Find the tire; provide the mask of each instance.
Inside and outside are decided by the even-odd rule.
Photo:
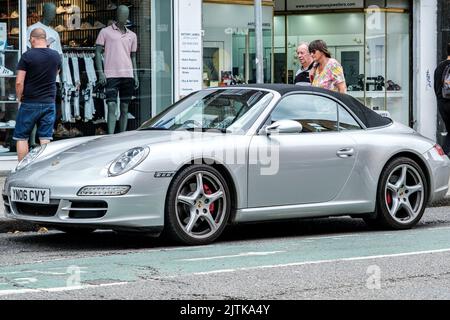
[[[190,245],[203,245],[211,243],[219,237],[225,228],[230,216],[231,208],[231,198],[229,188],[226,181],[219,171],[212,167],[202,164],[200,165],[193,165],[184,169],[175,176],[169,188],[166,201],[164,234],[171,239],[179,243]]]
[[[92,228],[74,227],[55,227],[55,229],[71,235],[79,236],[86,235],[93,233],[96,229]]]
[[[419,222],[422,217],[428,201],[428,187],[426,178],[424,173],[420,166],[412,159],[405,157],[401,157],[393,160],[386,165],[381,174],[378,186],[376,198],[376,218],[367,217],[363,219],[371,228],[383,228],[395,230],[401,230],[413,228]]]

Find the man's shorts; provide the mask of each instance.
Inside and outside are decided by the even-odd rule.
[[[42,140],[53,140],[53,128],[56,116],[55,115],[55,104],[43,103],[21,103],[16,120],[16,124],[13,137],[14,140],[28,140],[35,125],[37,125],[37,137]]]
[[[129,103],[134,93],[134,78],[108,78],[105,90],[106,96],[106,102],[116,102],[118,94],[119,94],[121,104],[122,103]]]

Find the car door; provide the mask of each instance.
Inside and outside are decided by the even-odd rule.
[[[348,179],[354,166],[358,151],[355,141],[343,131],[354,130],[361,130],[360,124],[335,100],[329,97],[314,94],[296,93],[282,98],[267,120],[266,125],[282,120],[293,120],[299,122],[304,129],[299,133],[281,133],[268,135],[261,132],[253,137],[249,147],[248,194],[248,207],[256,207],[315,203],[329,201],[336,197]],[[339,113],[342,121],[338,122]]]

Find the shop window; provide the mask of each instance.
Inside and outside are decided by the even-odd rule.
[[[145,120],[151,116],[151,41],[150,37],[152,1],[64,0],[51,1],[53,8],[48,6],[49,2],[41,0],[27,0],[27,30],[22,30],[28,34],[36,26],[47,28],[47,36],[51,48],[58,51],[66,62],[61,77],[58,81],[57,114],[54,137],[55,140],[80,136],[97,135],[136,129]],[[117,25],[119,8],[125,8],[121,13],[126,16],[124,22],[127,32],[123,34],[122,39],[130,39],[132,53],[136,49],[135,54],[126,52],[126,55],[112,54],[112,40],[105,40],[99,61],[95,56],[99,56],[96,43],[102,29]],[[105,71],[108,86],[113,83],[109,80],[115,76],[123,79],[132,78],[128,89],[121,92],[120,88],[113,86],[119,91],[117,100],[111,99],[106,103],[106,87],[99,84],[98,61],[103,69],[119,69],[124,72],[114,75]],[[133,54],[135,56],[136,68],[132,62]],[[37,143],[32,137],[31,143]],[[108,113],[113,108],[117,111]]]
[[[233,84],[248,83],[256,83],[256,65],[255,60],[256,56],[255,43],[254,18],[254,11],[253,6],[249,5],[217,4],[203,3],[203,27],[204,31],[203,44],[203,86],[207,87],[224,86]],[[272,82],[273,74],[272,59],[273,43],[272,36],[273,6],[263,6],[263,46],[264,82],[268,83]],[[221,19],[216,19],[219,12]]]
[[[2,0],[0,3],[0,156],[10,155],[14,155],[16,151],[15,146],[15,141],[12,139],[18,107],[15,92],[16,67],[20,57],[21,48],[20,43],[20,0]]]
[[[373,110],[388,112],[392,119],[408,125],[409,119],[409,86],[410,82],[409,65],[411,59],[409,49],[410,38],[409,29],[410,13],[402,9],[409,4],[405,1],[389,1],[389,5],[400,7],[394,10],[384,9],[384,1],[365,1],[366,8],[359,13],[325,13],[317,12],[277,16],[274,25],[274,48],[275,82],[293,83],[293,78],[300,65],[296,52],[297,46],[301,43],[321,39],[326,42],[333,58],[337,59],[343,66],[348,93]],[[283,74],[287,74],[287,80],[277,74],[279,68]],[[286,73],[279,67],[284,61],[286,66]],[[283,62],[283,45],[285,52]],[[287,36],[283,36],[286,28]]]

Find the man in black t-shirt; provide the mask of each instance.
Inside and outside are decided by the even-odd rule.
[[[36,28],[30,33],[30,41],[32,48],[23,54],[17,66],[16,89],[16,94],[20,104],[13,138],[16,142],[18,157],[20,162],[28,152],[28,140],[32,131],[34,126],[37,125],[37,132],[41,145],[48,143],[53,139],[53,128],[55,120],[56,77],[61,67],[61,59],[58,53],[54,50],[47,47],[46,34],[44,29]]]
[[[447,59],[441,62],[436,69],[434,75],[434,88],[437,100],[437,104],[439,112],[442,118],[446,128],[447,134],[443,148],[444,152],[449,155],[450,151],[450,99],[445,99],[442,95],[443,77],[443,73],[445,69],[450,63],[450,42],[447,45]]]

